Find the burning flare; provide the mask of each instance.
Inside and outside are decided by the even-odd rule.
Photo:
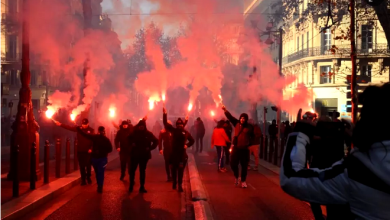
[[[191,103],[190,103],[188,107],[188,111],[191,111],[193,106]]]
[[[154,106],[154,101],[149,101],[149,110],[153,110]]]
[[[45,112],[47,118],[51,119],[55,112],[54,110],[49,108],[50,109],[46,109],[48,110]]]
[[[165,103],[165,94],[162,95],[162,99]]]
[[[76,115],[72,113],[71,115],[70,113],[70,117],[72,121],[74,121],[76,117]]]
[[[214,111],[212,111],[210,112],[212,117],[216,116],[215,115]]]
[[[115,109],[111,108],[110,107],[109,112],[110,117],[114,117],[115,115]]]
[[[315,113],[314,109],[311,109],[310,111],[311,113]]]

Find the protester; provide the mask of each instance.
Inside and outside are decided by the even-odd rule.
[[[249,119],[249,125],[250,123],[253,127],[254,135],[253,139],[249,148],[250,154],[253,154],[255,159],[255,165],[253,169],[255,171],[259,170],[258,169],[259,161],[259,155],[260,141],[262,134],[260,127],[255,122],[252,118],[250,121]],[[249,160],[248,166],[248,170],[252,169],[251,168],[250,165],[250,161]]]
[[[145,119],[143,119],[134,127],[134,131],[130,134],[128,138],[128,142],[131,147],[130,154],[130,181],[129,192],[132,192],[134,187],[135,172],[136,172],[138,166],[139,166],[140,180],[140,184],[139,193],[147,193],[145,187],[146,169],[148,161],[151,159],[151,151],[157,147],[158,143],[158,140],[151,132],[147,130],[146,123]]]
[[[231,142],[228,136],[227,137],[224,127],[225,122],[226,121],[222,120],[218,122],[217,126],[213,131],[212,137],[211,140],[211,149],[213,149],[215,145],[217,151],[218,165],[218,171],[222,172],[226,172],[226,168],[224,166],[224,152],[226,149],[227,143]]]
[[[284,137],[283,135],[284,140],[286,140],[288,136],[292,131],[292,128],[289,121],[285,121],[285,122]]]
[[[159,135],[159,145],[158,143],[159,148],[159,152],[164,156],[165,164],[165,168],[167,176],[167,182],[173,181],[172,180],[170,158],[170,157],[172,153],[172,133],[167,130],[168,129],[162,129]],[[172,124],[170,120],[168,120],[168,124]]]
[[[98,130],[98,134],[94,135],[94,134],[85,133],[82,128],[78,127],[77,128],[77,133],[92,141],[92,150],[90,150],[91,154],[91,159],[95,173],[97,184],[98,185],[97,190],[98,193],[102,193],[103,190],[104,176],[105,169],[108,162],[108,161],[107,157],[108,153],[112,152],[112,146],[111,142],[106,136],[105,129],[103,126],[99,126]]]
[[[89,152],[92,148],[92,141],[85,137],[79,133],[77,133],[77,139],[78,143],[77,150],[77,157],[79,164],[81,179],[81,185],[86,185],[86,181],[87,182],[92,185],[91,174],[91,156]],[[94,129],[90,127],[89,128],[89,123],[88,119],[84,118],[82,121],[81,128],[82,132],[89,134],[94,134]],[[81,126],[71,126],[64,124],[61,123],[57,121],[53,120],[57,126],[61,126],[61,127],[70,131],[77,132],[77,128]]]
[[[231,167],[234,173],[235,179],[235,183],[236,187],[242,180],[241,184],[242,188],[247,188],[246,180],[247,174],[247,169],[250,158],[249,146],[251,146],[251,142],[254,136],[253,126],[248,123],[248,116],[245,112],[241,114],[239,120],[232,116],[227,110],[225,106],[222,106],[226,116],[231,123],[232,123],[235,128],[234,133],[234,137],[232,143],[233,146],[231,158]],[[239,178],[239,170],[238,165],[241,164],[241,180]]]
[[[390,215],[389,202],[390,204],[390,165],[390,127],[382,125],[390,124],[390,117],[384,113],[378,121],[378,109],[382,112],[390,112],[390,102],[386,101],[390,95],[390,84],[387,83],[380,87],[374,86],[369,86],[359,97],[359,102],[362,106],[360,117],[357,122],[352,135],[352,142],[354,147],[351,152],[345,160],[341,160],[333,164],[330,168],[324,169],[306,169],[306,150],[311,142],[313,136],[311,133],[312,128],[306,129],[299,128],[297,121],[295,132],[289,135],[282,163],[280,175],[280,185],[285,192],[299,199],[314,203],[324,204],[349,205],[352,213],[355,219],[388,219]]]
[[[195,129],[195,134],[196,132],[195,138],[196,148],[196,152],[202,153],[203,147],[203,139],[205,135],[205,126],[203,122],[199,116],[194,123]],[[200,144],[200,148],[199,150],[199,146]]]
[[[121,173],[120,180],[124,180],[127,165],[129,168],[128,170],[130,174],[130,170],[130,146],[128,142],[128,137],[133,131],[133,126],[126,121],[122,121],[120,128],[116,135],[114,140],[115,144],[115,146],[120,155]]]
[[[270,139],[269,144],[270,142],[270,152],[274,152],[275,147],[277,142],[278,129],[278,125],[276,124],[276,120],[272,120],[272,124],[269,127],[268,131]]]
[[[194,144],[194,140],[190,133],[184,129],[185,123],[179,118],[176,122],[176,128],[169,124],[167,120],[167,112],[165,108],[163,108],[163,123],[166,130],[172,134],[172,153],[170,157],[170,163],[172,167],[172,172],[173,184],[171,188],[176,189],[178,183],[178,191],[183,192],[182,184],[185,166],[186,166],[188,158],[186,151],[186,149]]]

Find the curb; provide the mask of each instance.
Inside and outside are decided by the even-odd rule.
[[[25,194],[6,203],[1,206],[1,214],[2,218],[7,220],[12,219],[18,219],[26,215],[35,209],[61,195],[61,194],[75,186],[79,185],[81,181],[81,177],[79,171],[75,171],[57,180],[53,181],[38,188],[34,190],[29,193]],[[108,156],[108,163],[118,158],[118,154],[114,154],[116,155]]]
[[[199,174],[196,163],[194,157],[195,156],[191,153],[188,153],[188,162],[189,176],[192,194],[192,199],[193,201],[204,200],[206,201],[207,199],[206,193],[201,180]]]
[[[207,195],[203,186],[195,160],[194,156],[192,153],[188,153],[188,163],[189,177],[191,188],[192,196],[194,211],[195,219],[198,220],[213,220],[212,209],[211,211],[210,205],[207,200]]]

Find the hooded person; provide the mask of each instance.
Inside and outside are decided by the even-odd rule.
[[[95,171],[95,174],[98,187],[97,189],[98,193],[102,193],[103,189],[104,177],[105,168],[108,162],[107,157],[108,153],[112,152],[112,145],[110,140],[106,137],[105,129],[102,125],[98,129],[98,134],[93,134],[85,133],[79,126],[77,129],[78,134],[79,134],[92,141],[92,146],[93,146],[91,151],[91,161]]]
[[[130,181],[129,192],[132,192],[134,187],[135,172],[136,172],[138,166],[139,166],[140,180],[140,185],[139,192],[146,193],[147,191],[145,188],[146,170],[147,164],[151,157],[151,151],[155,149],[158,144],[158,140],[153,134],[153,133],[147,130],[145,119],[143,119],[134,127],[134,131],[128,136],[128,142],[130,146]]]
[[[170,166],[171,165],[169,160],[172,153],[172,133],[167,130],[165,128],[161,130],[159,136],[159,152],[164,156],[165,164],[165,168],[167,176],[167,180],[168,182],[172,181],[171,169]],[[170,120],[168,120],[168,124],[172,124]]]
[[[133,127],[127,120],[123,120],[121,124],[119,129],[116,135],[114,140],[115,146],[120,155],[121,173],[120,180],[124,180],[127,165],[129,168],[129,173],[130,171],[130,146],[128,142],[128,136],[132,133],[134,128]]]
[[[203,149],[203,139],[205,135],[205,126],[203,122],[199,116],[194,123],[195,136],[196,152],[198,152],[202,153]]]
[[[90,184],[92,183],[91,176],[91,156],[89,151],[92,149],[92,141],[85,137],[80,133],[77,133],[77,139],[78,143],[77,150],[77,158],[79,163],[81,179],[81,185],[86,185],[86,181]],[[89,126],[89,122],[87,118],[84,118],[82,121],[81,126],[71,126],[64,124],[61,123],[57,121],[54,121],[56,125],[61,127],[70,131],[77,132],[77,128],[80,128],[83,133],[90,134],[94,134],[94,129]]]
[[[232,116],[227,110],[225,106],[221,106],[224,111],[225,115],[235,128],[234,131],[234,135],[232,143],[231,162],[230,160],[231,167],[234,173],[235,179],[235,185],[237,186],[241,180],[241,187],[243,188],[247,188],[246,178],[247,176],[247,169],[250,159],[250,153],[249,148],[251,145],[254,135],[254,130],[252,125],[248,123],[248,114],[244,113],[241,114],[239,119]],[[241,179],[239,177],[239,163],[241,166]]]
[[[194,140],[190,133],[184,129],[186,123],[181,118],[177,119],[176,124],[176,128],[169,124],[167,118],[167,113],[165,108],[163,108],[163,121],[165,129],[172,134],[172,152],[169,158],[169,162],[172,168],[172,174],[173,184],[171,188],[176,189],[178,183],[178,191],[183,192],[182,184],[185,166],[186,166],[188,158],[186,151],[186,149],[194,144]],[[187,117],[186,120],[187,122]]]

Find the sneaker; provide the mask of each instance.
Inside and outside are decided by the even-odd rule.
[[[258,171],[258,167],[256,165],[253,169],[254,171]]]
[[[87,180],[88,184],[92,184],[92,181],[90,177],[88,177]]]
[[[238,186],[240,180],[237,178],[235,180],[235,186]]]
[[[147,193],[147,190],[143,187],[142,186],[139,190],[140,193]]]
[[[121,175],[120,177],[120,181],[123,181],[125,176],[126,175]]]
[[[220,170],[219,168],[219,172],[225,173],[226,171],[226,169],[225,168],[221,168]]]
[[[181,185],[179,185],[178,190],[178,192],[183,192],[183,189]]]
[[[176,190],[176,185],[175,182],[172,186],[172,189]]]
[[[242,188],[247,188],[247,183],[246,182],[242,182],[241,185]]]
[[[220,169],[224,171],[222,172],[227,172],[227,169],[225,167]]]

